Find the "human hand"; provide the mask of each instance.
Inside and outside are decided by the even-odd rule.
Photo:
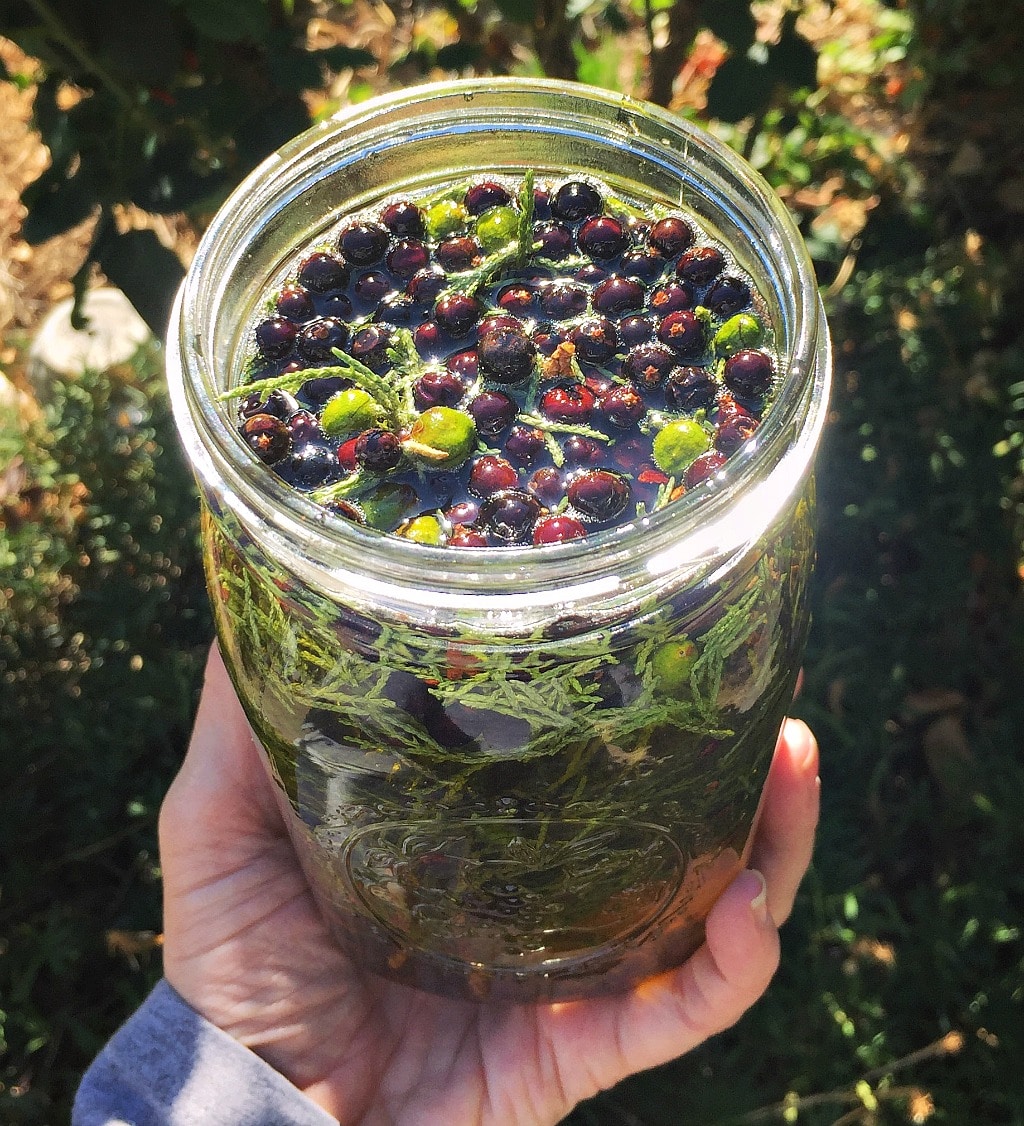
[[[189,753],[161,808],[160,841],[165,893],[165,975],[172,986],[196,1010],[260,1056],[346,1126],[426,1126],[439,1122],[531,1126],[557,1123],[578,1103],[631,1074],[681,1055],[736,1021],[763,993],[779,962],[777,926],[787,917],[810,859],[818,812],[817,745],[804,723],[787,719],[773,760],[750,864],[723,893],[708,917],[706,943],[683,965],[621,995],[562,1004],[477,1004],[419,992],[359,969],[334,943],[316,907],[295,855],[270,779],[218,652],[213,650]]]

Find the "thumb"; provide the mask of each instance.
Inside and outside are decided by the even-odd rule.
[[[764,992],[779,964],[779,936],[768,910],[765,882],[759,871],[746,870],[739,874],[717,901],[706,922],[706,941],[684,965],[644,983],[625,998],[596,1002],[596,1006],[607,1007],[603,1015],[613,1023],[612,1037],[602,1037],[602,1043],[614,1045],[615,1057],[599,1062],[592,1057],[591,1074],[601,1072],[601,1086],[607,1086],[635,1072],[657,1066],[686,1053],[711,1036],[733,1025]]]

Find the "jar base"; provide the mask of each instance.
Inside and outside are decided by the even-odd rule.
[[[555,936],[549,945],[510,954],[506,946],[485,959],[479,918],[452,918],[445,950],[434,935],[430,946],[389,926],[354,897],[337,856],[325,849],[313,830],[297,816],[282,793],[281,800],[295,849],[323,918],[336,942],[360,966],[392,981],[435,994],[480,1002],[546,1003],[573,1001],[626,991],[646,980],[683,963],[704,941],[704,921],[713,903],[745,864],[745,857],[732,848],[689,861],[669,896],[654,913],[631,918],[629,925],[619,924],[616,937],[585,949],[578,943],[566,953],[564,936]]]

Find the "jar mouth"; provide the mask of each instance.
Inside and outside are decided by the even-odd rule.
[[[224,502],[252,534],[271,534],[277,543],[302,545],[299,554],[330,569],[374,575],[389,586],[420,587],[428,575],[431,587],[472,597],[485,587],[530,601],[541,590],[600,588],[619,560],[643,559],[651,573],[705,565],[755,543],[804,480],[823,427],[831,365],[828,335],[811,265],[794,220],[763,178],[722,143],[686,121],[640,100],[583,85],[546,79],[490,78],[424,84],[347,108],[295,138],[263,162],[230,196],[206,231],[178,296],[168,340],[168,370],[174,415],[201,485],[221,481],[226,487]],[[436,180],[450,180],[460,152],[498,135],[513,150],[536,136],[557,136],[563,158],[556,176],[588,171],[602,179],[629,179],[641,192],[654,181],[657,195],[697,212],[699,217],[754,249],[740,259],[772,306],[782,384],[760,428],[744,448],[731,455],[719,476],[657,511],[567,544],[458,549],[416,543],[333,516],[260,463],[237,433],[231,405],[216,401],[237,368],[238,337],[257,296],[281,266],[284,254],[332,224],[342,211],[330,198],[331,181],[345,180],[345,211],[411,186],[383,173],[417,148],[451,142]],[[475,171],[512,169],[515,162],[508,157]],[[597,171],[590,166],[597,152],[612,168]]]

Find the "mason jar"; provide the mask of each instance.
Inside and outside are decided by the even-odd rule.
[[[746,863],[768,766],[797,677],[808,621],[807,588],[814,556],[812,461],[825,418],[830,361],[827,330],[806,251],[786,210],[764,181],[735,154],[689,122],[627,97],[558,81],[489,78],[425,85],[348,108],[299,136],[262,164],[225,203],[205,234],[175,305],[166,355],[175,416],[201,492],[205,562],[220,644],[244,710],[263,749],[308,882],[337,941],[368,969],[427,990],[477,999],[563,1000],[622,990],[687,958],[700,943],[709,907]],[[594,176],[626,199],[681,208],[731,253],[760,290],[773,331],[781,388],[761,427],[715,479],[657,511],[561,545],[460,550],[404,540],[335,516],[269,472],[237,434],[234,406],[217,398],[240,380],[256,311],[303,246],[314,245],[342,216],[451,181],[525,174],[541,177]]]

